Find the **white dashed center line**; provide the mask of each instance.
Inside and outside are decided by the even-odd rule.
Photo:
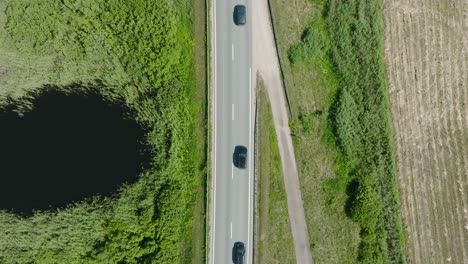
[[[232,104],[232,120],[234,120],[235,113],[234,110],[234,104]]]
[[[232,59],[234,62],[234,44],[232,44]]]

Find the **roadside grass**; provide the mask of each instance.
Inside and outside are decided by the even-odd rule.
[[[207,93],[207,50],[206,17],[207,13],[206,6],[206,0],[195,0],[194,2],[186,1],[188,7],[186,11],[191,22],[189,24],[193,26],[192,37],[194,40],[193,53],[195,54],[194,61],[194,83],[196,88],[196,92],[194,98],[197,102],[195,112],[195,117],[197,126],[195,130],[197,138],[197,148],[199,160],[198,163],[198,173],[200,181],[197,187],[193,216],[193,236],[187,236],[188,238],[192,237],[191,245],[187,244],[187,248],[182,248],[181,254],[185,255],[185,252],[191,252],[191,255],[187,255],[183,260],[184,263],[205,263],[206,251],[206,227],[207,175],[208,171],[207,156],[208,147],[207,142],[208,138]]]
[[[321,262],[404,263],[404,238],[400,216],[388,114],[387,91],[383,59],[381,6],[379,1],[297,1],[291,3],[275,0],[276,23],[279,29],[281,53],[289,59],[284,66],[295,116],[291,123],[302,181],[306,214],[308,218],[314,257]],[[347,253],[333,260],[322,257],[328,252],[338,251],[337,247],[343,247],[348,243]],[[327,241],[317,235],[319,220],[325,225],[333,236]],[[301,24],[301,32],[288,32],[287,22],[288,16],[291,23]],[[327,216],[344,224],[334,226],[328,223]],[[316,197],[308,196],[309,187],[321,194]],[[289,3],[291,14],[284,15]],[[319,210],[309,211],[322,203]],[[323,159],[319,167],[314,161]],[[308,145],[319,138],[320,143]],[[290,38],[291,33],[296,36],[295,40]],[[307,7],[297,8],[301,4]],[[316,251],[316,247],[323,248]]]
[[[306,0],[289,1],[285,0],[271,0],[275,19],[274,21],[278,35],[280,51],[284,64],[284,72],[288,88],[293,116],[290,124],[293,135],[293,140],[301,185],[301,189],[313,258],[316,263],[356,263],[359,243],[359,226],[348,217],[344,209],[348,196],[345,189],[349,180],[344,173],[339,161],[342,157],[333,141],[333,137],[328,130],[329,111],[338,87],[337,81],[332,74],[331,65],[326,60],[326,55],[318,51],[313,55],[323,63],[316,63],[312,60],[301,60],[293,64],[288,61],[290,49],[299,42],[309,26],[314,25],[324,28],[325,22],[322,17],[323,7],[313,2]]]
[[[40,88],[43,84],[65,85],[75,81],[91,88],[96,83],[102,84],[98,91],[110,99],[120,98],[137,113],[135,119],[147,129],[147,145],[152,148],[151,165],[134,184],[122,186],[113,197],[96,197],[53,212],[38,212],[30,218],[19,217],[4,211],[0,213],[0,263],[157,263],[204,262],[206,150],[206,83],[204,53],[199,54],[194,51],[204,44],[204,36],[199,27],[194,25],[205,13],[203,1],[159,1],[152,3],[139,0],[131,1],[62,1],[32,0],[18,1],[8,0],[0,2],[0,98],[9,95],[16,98]]]
[[[258,172],[257,185],[259,197],[258,198],[258,237],[256,252],[255,250],[256,263],[296,263],[294,247],[289,219],[285,188],[281,165],[281,161],[277,144],[277,139],[272,117],[271,108],[266,90],[263,83],[260,78],[257,78],[257,93],[258,103],[257,134],[257,160]]]

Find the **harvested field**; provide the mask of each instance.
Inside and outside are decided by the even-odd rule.
[[[397,171],[401,198],[402,214],[407,234],[407,259],[409,263],[468,263],[468,90],[468,2],[464,0],[445,1],[429,0],[383,0],[385,59],[389,84],[389,95],[393,129]]]

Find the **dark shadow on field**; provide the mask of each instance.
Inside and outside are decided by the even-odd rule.
[[[124,182],[131,183],[136,179],[147,160],[147,152],[142,144],[145,132],[136,122],[131,119],[132,111],[119,102],[104,100],[103,96],[74,84],[66,94],[52,87],[44,87],[40,93],[30,94],[20,101],[9,100],[10,104],[0,108],[0,208],[29,216],[34,210],[47,210],[56,208],[97,195],[109,195],[116,191]]]
[[[345,203],[345,212],[347,215],[347,216],[351,218],[352,217],[351,210],[352,204],[355,199],[357,194],[357,190],[359,185],[357,181],[356,180],[352,180],[347,186],[346,191],[348,198]]]

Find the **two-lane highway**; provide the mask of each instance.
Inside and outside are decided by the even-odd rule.
[[[250,0],[213,0],[213,31],[214,45],[213,49],[214,61],[213,70],[214,78],[213,101],[214,107],[213,112],[214,128],[213,165],[212,240],[210,262],[214,264],[220,264],[233,263],[233,247],[235,242],[240,241],[246,245],[245,263],[251,263],[252,256],[253,184],[253,151],[252,100],[251,43],[251,19]],[[248,160],[246,169],[234,167],[233,158],[235,146],[245,146],[248,151]],[[234,24],[233,13],[235,5],[245,5],[247,9],[246,24],[238,26]]]

